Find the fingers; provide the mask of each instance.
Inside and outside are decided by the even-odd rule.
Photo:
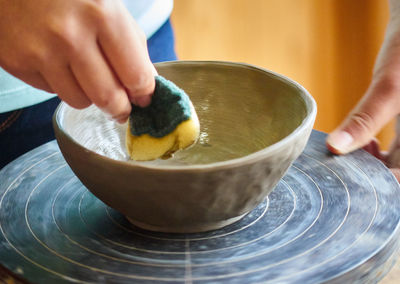
[[[147,106],[150,102],[155,86],[155,70],[149,58],[145,37],[121,1],[96,1],[76,0],[72,1],[52,0],[41,0],[42,5],[29,1],[23,5],[6,4],[10,1],[0,1],[0,6],[6,11],[7,17],[0,18],[0,32],[5,44],[0,44],[0,64],[8,67],[13,75],[38,88],[57,93],[62,99],[75,108],[83,108],[93,103],[119,122],[125,122],[131,112],[131,101],[141,106]],[[10,29],[9,24],[11,19],[22,19]]]
[[[364,146],[369,143],[376,133],[398,113],[400,104],[396,88],[388,88],[383,82],[381,86],[375,86],[370,89],[367,94],[338,128],[333,131],[327,138],[327,144],[330,151],[336,154],[344,154]]]
[[[388,153],[386,161],[387,166],[391,168],[400,168],[400,115],[397,119],[396,128],[396,136],[393,140]]]
[[[400,112],[400,42],[400,30],[397,25],[391,23],[388,27],[385,40],[377,59],[375,66],[375,70],[371,84],[363,98],[338,128],[333,131],[328,137],[326,142],[329,150],[336,154],[345,154],[368,144],[375,135],[380,129]]]
[[[131,106],[126,91],[116,78],[102,54],[95,40],[92,45],[84,47],[80,55],[73,58],[71,62],[71,68],[79,84],[89,99],[91,101],[102,110],[110,115],[114,119],[121,123],[127,120],[131,110]]]
[[[137,25],[124,7],[119,7],[118,12],[108,14],[111,19],[103,22],[102,28],[99,32],[99,43],[104,54],[112,68],[115,72],[119,80],[127,91],[130,101],[140,106],[145,107],[150,103],[155,86],[155,81],[154,76],[156,72],[154,67],[150,60],[147,49],[146,38],[144,34]],[[119,1],[115,5],[121,5]]]
[[[390,169],[393,174],[399,183],[400,181],[400,169],[396,168],[392,168]]]
[[[77,81],[69,66],[65,65],[53,65],[51,70],[44,71],[44,74],[51,87],[57,94],[60,98],[71,106],[78,109],[82,109],[87,107],[91,105],[91,100],[87,97]]]
[[[378,159],[385,163],[386,161],[386,154],[381,151],[380,149],[378,140],[374,138],[375,139],[372,139],[370,143],[364,146],[363,149],[368,152],[374,156]]]

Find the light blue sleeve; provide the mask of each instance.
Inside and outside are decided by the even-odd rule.
[[[166,21],[169,18],[173,8],[173,0],[124,0],[125,5],[132,15],[138,24],[146,34],[147,38],[150,38]]]
[[[6,72],[4,69],[0,68],[0,113],[2,113],[26,107],[31,106],[36,104],[47,100],[56,96],[56,95],[34,88]]]

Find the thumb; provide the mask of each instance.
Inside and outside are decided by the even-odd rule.
[[[400,100],[395,81],[386,78],[375,83],[373,82],[363,98],[337,129],[334,130],[328,137],[326,143],[329,150],[335,154],[345,154],[362,147],[369,143],[380,129],[399,113]]]
[[[400,107],[400,84],[399,80],[400,76],[400,27],[399,23],[400,19],[400,3],[394,2],[392,9],[393,14],[388,25],[384,42],[376,60],[372,82],[365,95],[354,109],[342,123],[342,124],[329,135],[326,142],[329,150],[336,154],[345,154],[366,145],[385,124],[399,113]]]

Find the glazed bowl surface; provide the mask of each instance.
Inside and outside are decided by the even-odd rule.
[[[187,92],[193,103],[200,121],[200,137],[195,145],[177,153],[170,159],[145,162],[130,161],[125,149],[125,133],[127,125],[120,125],[110,120],[99,110],[93,106],[83,110],[76,110],[62,102],[54,114],[53,122],[57,140],[63,156],[80,181],[96,196],[106,204],[122,213],[134,224],[145,229],[167,232],[197,232],[216,229],[234,222],[257,206],[273,189],[293,162],[303,151],[312,129],[316,114],[316,105],[311,95],[299,84],[281,75],[250,65],[239,63],[211,61],[178,61],[155,64],[159,74],[172,81]]]

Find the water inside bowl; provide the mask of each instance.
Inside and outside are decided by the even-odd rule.
[[[274,117],[267,113],[261,114],[256,118],[256,123],[244,118],[240,119],[240,123],[235,123],[233,118],[226,115],[222,118],[218,127],[212,127],[213,120],[200,114],[206,112],[207,105],[203,105],[198,109],[201,128],[199,139],[194,145],[187,149],[176,152],[171,158],[165,160],[159,159],[154,161],[138,162],[130,160],[125,148],[125,133],[127,128],[127,124],[122,125],[110,120],[96,107],[92,106],[84,110],[78,110],[65,106],[64,121],[64,128],[69,135],[77,142],[85,147],[99,154],[116,160],[129,161],[133,163],[142,163],[152,165],[187,165],[206,164],[228,160],[242,157],[262,149],[280,140],[286,134],[284,130],[274,127]],[[252,113],[251,109],[246,109],[245,106],[243,111]]]
[[[245,156],[265,148],[281,140],[299,127],[307,115],[306,103],[298,87],[273,74],[254,68],[235,65],[229,66],[208,64],[204,65],[194,64],[170,64],[157,66],[159,73],[174,82],[188,93],[199,117],[201,129],[200,136],[196,144],[187,149],[177,152],[171,159],[145,162],[131,162],[153,165],[198,165],[224,161]],[[63,127],[72,138],[85,147],[100,154],[114,159],[128,161],[129,157],[125,150],[125,133],[127,125],[120,125],[107,119],[103,113],[94,106],[84,110],[76,110],[65,105]]]

